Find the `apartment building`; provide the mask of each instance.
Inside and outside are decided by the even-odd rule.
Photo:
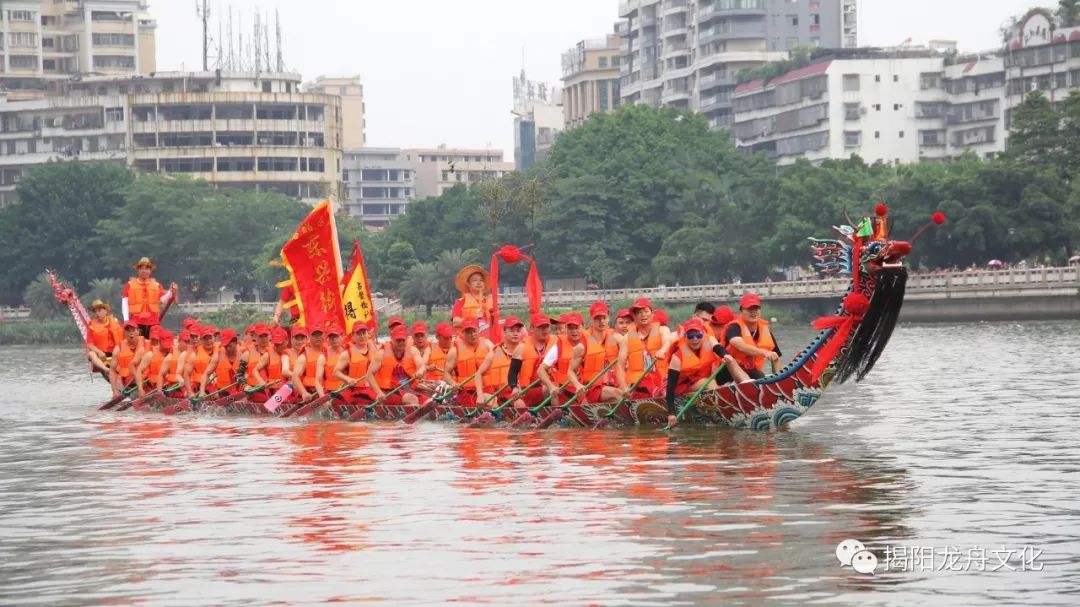
[[[625,23],[620,51],[620,91],[623,102],[687,108],[704,114],[714,128],[732,128],[732,96],[739,71],[787,58],[789,50],[801,47],[841,48],[854,45],[857,39],[857,6],[855,0],[622,0],[618,15]]]
[[[733,131],[738,146],[750,152],[764,152],[781,166],[793,164],[801,157],[813,162],[859,156],[868,162],[908,163],[924,159],[952,158],[969,151],[989,158],[1004,149],[1002,97],[1005,85],[1002,59],[994,56],[955,58],[927,49],[852,49],[840,51],[765,82],[758,80],[738,85],[734,94],[735,120]]]
[[[40,89],[43,81],[61,79],[80,74],[118,75],[148,73],[156,71],[155,22],[147,13],[147,0],[6,0],[0,4],[0,26],[1,42],[0,81],[7,90],[23,88]]]
[[[359,218],[366,227],[377,229],[385,228],[393,218],[403,213],[415,196],[415,172],[407,154],[399,148],[364,148],[345,150],[343,156],[343,176],[345,193],[344,206],[348,213]]]
[[[467,149],[439,147],[433,148],[405,150],[406,158],[411,164],[414,171],[415,195],[417,199],[439,196],[447,190],[458,185],[470,186],[483,181],[501,177],[515,170],[515,164],[504,160],[503,151],[493,149]]]
[[[515,149],[515,169],[520,170],[528,169],[544,159],[559,133],[565,128],[562,90],[545,82],[529,80],[523,69],[521,75],[513,77],[513,130]]]
[[[334,77],[320,76],[314,81],[306,85],[304,89],[311,93],[338,95],[341,99],[342,123],[342,138],[344,147],[349,150],[364,147],[366,143],[366,105],[364,101],[364,89],[360,76],[342,77]]]
[[[619,76],[621,35],[614,33],[602,38],[581,41],[562,55],[562,72],[564,124],[568,128],[578,125],[594,113],[610,111],[619,105],[621,96]]]
[[[275,191],[309,201],[340,195],[342,164],[340,97],[300,92],[300,75],[294,74],[195,72],[160,72],[150,76],[91,76],[60,83],[48,97],[16,101],[0,98],[0,203],[10,197],[23,169],[52,160],[109,160],[128,164],[139,170],[189,174],[220,186]]]
[[[1072,91],[1080,89],[1080,27],[1058,27],[1053,14],[1047,9],[1033,9],[1024,15],[1010,34],[1003,56],[1006,71],[1007,89],[1005,97],[1006,124],[1013,108],[1020,104],[1027,95],[1034,91],[1040,91],[1055,104],[1060,104]]]

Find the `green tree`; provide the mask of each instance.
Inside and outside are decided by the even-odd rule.
[[[1044,166],[1051,167],[1063,173],[1066,165],[1062,156],[1061,119],[1048,98],[1040,91],[1034,91],[1025,97],[1023,101],[1013,112],[1012,121],[1007,150],[1008,157],[1018,163],[1030,166]]]
[[[93,301],[98,300],[104,301],[110,305],[112,310],[120,310],[123,281],[118,278],[110,277],[112,278],[97,278],[90,281],[88,290],[82,294],[80,299],[85,307],[89,310]]]
[[[110,163],[78,162],[52,162],[26,170],[17,190],[18,200],[0,211],[0,236],[5,244],[0,250],[0,294],[10,295],[20,293],[44,268],[51,268],[70,279],[76,289],[84,288],[91,279],[101,275],[101,258],[106,252],[93,245],[91,240],[97,223],[112,216],[123,203],[122,193],[133,177],[125,167]]]
[[[1080,24],[1080,0],[1059,0],[1057,10],[1055,11],[1059,22],[1059,27],[1073,27]]]
[[[50,319],[59,318],[68,313],[68,309],[57,301],[50,282],[46,273],[42,272],[38,275],[26,286],[23,296],[24,304],[30,308],[30,316],[35,319]],[[58,277],[61,283],[70,285],[70,282]]]
[[[416,263],[409,269],[399,287],[398,292],[403,304],[410,306],[424,306],[429,319],[432,315],[432,308],[436,305],[449,303],[446,297],[446,290],[443,285],[447,280],[446,276],[438,269],[436,262]]]
[[[374,285],[376,289],[384,291],[397,291],[408,272],[418,261],[413,245],[405,241],[396,241],[389,247],[385,264],[380,277],[380,283]]]

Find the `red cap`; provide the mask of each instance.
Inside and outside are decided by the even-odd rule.
[[[695,317],[685,322],[682,327],[685,333],[694,330],[704,333],[705,329],[704,323],[699,319]]]
[[[735,315],[729,306],[723,305],[715,309],[711,319],[711,323],[726,325],[735,319]]]
[[[288,343],[289,337],[288,333],[285,329],[278,327],[271,331],[270,335],[270,339],[273,344],[284,344]]]
[[[163,339],[167,338],[169,339],[173,339],[173,334],[166,329],[162,327],[159,332],[159,339]]]
[[[453,337],[453,329],[451,325],[445,322],[439,322],[435,327],[435,334],[440,337]]]
[[[647,308],[652,309],[653,307],[649,299],[643,297],[636,300],[632,304],[629,309],[632,314],[636,309]]]
[[[538,327],[551,324],[551,319],[546,315],[542,313],[535,313],[530,316],[530,325],[533,327]]]
[[[179,340],[183,342],[188,342],[191,336],[188,330],[182,330],[179,334]]]
[[[757,294],[748,292],[741,297],[740,304],[740,309],[744,309],[755,306],[761,307],[761,299]]]
[[[312,335],[316,333],[320,333],[324,334],[326,333],[326,329],[324,327],[320,326],[314,326],[316,327],[311,327],[308,331],[308,335]]]
[[[524,327],[524,323],[520,319],[515,316],[509,316],[504,320],[503,324],[503,328],[506,329],[517,326]]]
[[[138,327],[137,322],[136,324],[134,320],[129,320],[124,323],[123,329],[133,328],[138,329]]]
[[[217,331],[213,326],[208,326],[202,328],[200,332],[200,337],[213,337]]]
[[[244,333],[247,334],[254,333],[256,325],[252,323],[252,324],[247,325],[244,330]]]
[[[559,318],[561,324],[573,324],[579,326],[584,326],[584,321],[582,315],[578,312],[570,312],[563,315]]]
[[[463,318],[461,325],[461,328],[463,331],[467,329],[478,329],[479,327],[478,319],[474,317]]]
[[[632,314],[628,308],[619,309],[616,315],[616,318],[625,318],[632,319]]]
[[[265,323],[258,323],[254,325],[254,331],[257,336],[267,335],[271,335],[272,332],[269,326]]]
[[[404,323],[395,325],[390,332],[390,336],[392,340],[406,339],[409,337],[407,328],[404,325]]]
[[[192,317],[186,317],[182,322],[182,328],[188,329],[192,326],[197,326],[198,323],[196,319]]]
[[[161,348],[167,350],[173,348],[173,338],[171,334],[167,335],[159,336],[159,344]]]
[[[413,326],[411,332],[413,335],[424,334],[426,335],[429,331],[427,324],[424,322],[416,322]]]
[[[155,325],[150,328],[149,335],[149,339],[159,339],[162,329],[161,325]]]
[[[291,334],[293,337],[298,336],[308,336],[308,332],[307,328],[302,325],[295,325],[291,327]]]
[[[405,322],[401,317],[397,316],[392,316],[388,321],[388,329],[393,329],[397,325],[405,326]]]
[[[653,311],[653,320],[666,327],[669,323],[669,319],[665,311],[658,308]]]
[[[226,328],[221,331],[221,342],[223,345],[227,345],[231,342],[237,339],[238,336],[236,331],[230,328]]]
[[[362,330],[366,331],[370,331],[371,328],[368,323],[360,322],[355,322],[353,326],[353,332],[354,334]]]
[[[335,324],[329,326],[326,330],[327,336],[334,335],[340,336],[344,333],[342,328]]]
[[[589,311],[590,318],[595,318],[602,315],[607,316],[611,314],[608,305],[602,301],[596,301],[590,306]]]

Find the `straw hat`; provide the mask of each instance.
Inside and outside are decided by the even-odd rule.
[[[98,299],[93,301],[90,307],[91,311],[94,311],[99,308],[104,308],[107,312],[111,312],[111,306],[107,303],[102,300]]]
[[[462,294],[470,292],[468,285],[468,279],[474,274],[478,273],[482,275],[485,283],[484,292],[491,292],[490,275],[482,266],[475,264],[471,264],[462,268],[457,274],[455,278],[455,286]]]
[[[157,266],[147,257],[144,256],[137,261],[132,267],[137,270],[140,266],[149,265],[151,270],[155,270]]]

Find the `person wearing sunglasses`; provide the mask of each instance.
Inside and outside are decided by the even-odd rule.
[[[673,346],[669,361],[667,378],[666,402],[668,413],[668,425],[673,426],[677,423],[675,401],[675,397],[695,392],[703,386],[707,389],[717,389],[717,380],[724,384],[728,381],[750,381],[749,376],[737,365],[736,361],[712,335],[706,333],[706,325],[698,318],[694,317],[682,325],[682,336]],[[709,380],[720,363],[726,363],[725,369],[718,374],[716,381]],[[721,376],[725,376],[725,381],[721,381]]]

